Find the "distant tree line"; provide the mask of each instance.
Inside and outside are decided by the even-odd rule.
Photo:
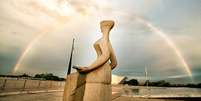
[[[33,77],[36,78],[41,78],[45,80],[49,80],[60,81],[64,81],[66,79],[62,78],[61,78],[52,74],[53,73],[47,73],[45,74],[41,73],[43,74],[37,74]]]
[[[23,73],[25,74],[17,75],[0,75],[0,77],[7,77],[14,78],[18,78],[29,77],[27,78],[32,77],[32,76],[27,75],[29,74]]]
[[[140,85],[137,79],[133,79],[127,80],[127,79],[123,81],[122,84],[125,84],[133,86],[148,86],[146,85],[150,86],[163,87],[186,87],[197,88],[201,88],[201,83],[195,84],[172,84],[164,80],[161,80],[152,82],[151,83],[148,79],[144,84]]]
[[[122,83],[125,84],[126,84],[134,86],[138,86],[139,84],[138,80],[136,79],[132,79],[130,80],[126,80]]]
[[[21,75],[0,75],[0,77],[4,77],[17,78],[33,79],[36,80],[40,79],[41,80],[46,80],[61,81],[65,81],[65,78],[61,78],[52,74],[53,73],[47,73],[35,74],[35,76],[31,76],[25,73]]]
[[[161,81],[149,82],[151,81],[146,81],[144,85],[146,85],[148,82],[148,86],[152,86],[163,87],[188,87],[197,88],[201,88],[201,83],[195,84],[190,83],[188,84],[172,84],[164,80],[159,80]]]

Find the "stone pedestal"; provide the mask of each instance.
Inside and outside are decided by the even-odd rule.
[[[78,73],[73,73],[67,76],[65,85],[63,97],[63,101],[83,101],[83,98],[85,89],[86,79],[86,74],[80,74],[77,72]]]
[[[111,82],[111,67],[106,62],[106,64],[95,70],[87,74],[82,74],[77,72],[72,74],[68,75],[66,82],[64,93],[63,101],[111,101],[112,97]]]

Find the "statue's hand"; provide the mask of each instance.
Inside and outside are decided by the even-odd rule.
[[[90,69],[86,67],[82,67],[74,66],[72,67],[78,71],[78,72],[82,73],[86,73],[90,71]]]

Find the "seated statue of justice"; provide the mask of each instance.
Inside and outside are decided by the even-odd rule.
[[[109,33],[113,27],[114,25],[114,21],[109,20],[105,20],[100,22],[100,28],[102,33],[102,37],[94,43],[94,47],[96,51],[97,55],[97,57],[95,61],[90,65],[86,67],[78,66],[76,66],[72,67],[78,71],[78,72],[70,74],[67,78],[65,87],[63,101],[111,101],[112,99],[111,80],[111,70],[115,68],[117,66],[117,62],[116,57],[109,38]]]

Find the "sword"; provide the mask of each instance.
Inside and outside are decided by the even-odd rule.
[[[68,76],[71,72],[72,60],[73,53],[74,49],[74,40],[76,39],[73,38],[72,46],[71,51],[70,58],[68,66],[68,70],[67,74]]]

